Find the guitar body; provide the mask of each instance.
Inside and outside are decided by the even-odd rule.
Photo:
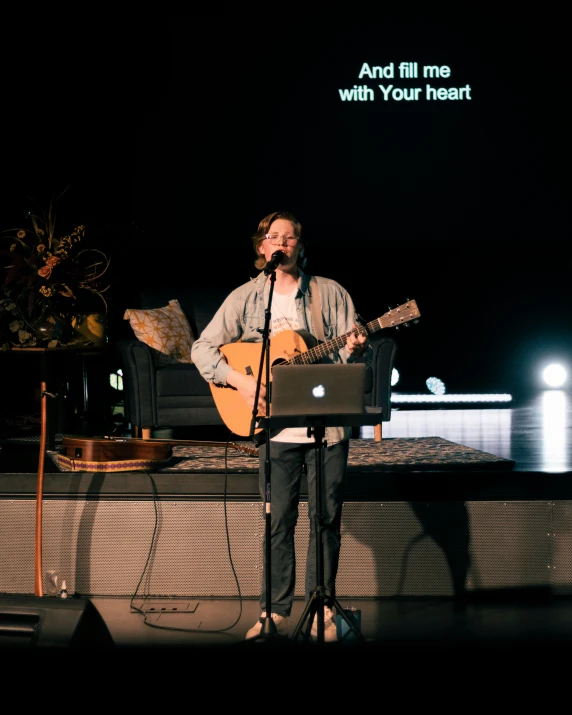
[[[252,417],[252,406],[248,406],[237,390],[229,386],[221,386],[210,383],[211,390],[216,406],[226,425],[235,434],[241,436],[249,436]],[[308,331],[285,330],[270,340],[270,364],[271,368],[276,364],[289,363],[318,343]],[[244,374],[252,374],[257,380],[260,370],[260,362],[262,354],[262,343],[246,343],[238,342],[225,345],[220,348],[230,366]],[[265,365],[262,364],[262,384],[266,384]],[[254,430],[254,434],[259,433],[263,429],[259,428]]]
[[[418,320],[420,313],[415,300],[410,300],[376,319],[345,334],[322,343],[317,341],[309,332],[288,330],[282,332],[270,340],[269,357],[271,371],[276,364],[312,364],[342,348],[351,334],[369,335],[381,329],[395,327]],[[210,389],[218,411],[226,426],[236,435],[249,436],[252,419],[252,406],[247,404],[236,389],[229,386],[222,386],[209,383]],[[257,379],[261,368],[262,343],[246,343],[238,342],[221,346],[220,350],[232,368]],[[265,384],[265,365],[262,365],[262,383]],[[254,430],[254,434],[261,432],[260,428]]]
[[[63,437],[63,453],[67,458],[87,462],[113,462],[123,460],[168,460],[172,454],[172,448],[169,442],[165,443],[133,439],[120,440],[115,438],[109,439],[83,439]]]

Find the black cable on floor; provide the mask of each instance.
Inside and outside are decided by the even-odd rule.
[[[225,531],[227,540],[227,547],[230,565],[237,585],[239,604],[239,615],[228,627],[217,629],[184,628],[159,625],[155,623],[148,621],[146,612],[133,603],[137,595],[149,566],[150,560],[155,547],[155,542],[158,525],[158,508],[157,504],[158,494],[155,482],[152,475],[148,472],[146,473],[150,480],[153,494],[153,501],[155,516],[155,520],[152,538],[146,562],[139,581],[130,601],[131,611],[141,614],[144,618],[143,623],[147,626],[167,631],[173,631],[210,634],[217,633],[225,634],[239,622],[242,616],[243,601],[239,583],[232,557],[228,524],[227,497],[228,473],[228,454],[230,443],[230,432],[225,447],[225,467],[224,496],[223,500],[224,510]]]

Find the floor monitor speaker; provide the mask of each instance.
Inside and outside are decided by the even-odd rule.
[[[80,648],[85,649],[114,647],[113,639],[100,613],[89,599],[71,597],[66,599],[23,595],[0,596],[0,648],[27,647],[50,648]]]

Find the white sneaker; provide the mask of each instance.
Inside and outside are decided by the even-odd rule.
[[[280,615],[275,613],[271,613],[271,616],[276,626],[277,635],[288,637],[289,635],[289,622],[288,617]],[[266,619],[266,612],[263,610],[259,621],[251,628],[248,631],[245,638],[250,639],[257,637],[261,632],[263,623],[262,619]]]
[[[333,610],[326,606],[324,608],[324,642],[333,642],[337,641],[337,629]],[[312,638],[317,638],[318,632],[317,613],[312,624],[311,633]]]

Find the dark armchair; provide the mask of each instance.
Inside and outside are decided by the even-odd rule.
[[[167,429],[224,425],[216,406],[208,384],[193,364],[179,363],[156,367],[152,349],[134,336],[118,340],[117,344],[123,373],[125,419],[130,423],[135,436],[151,437],[154,431]],[[381,423],[373,428],[375,439],[379,441],[382,437],[382,423],[391,420],[391,377],[396,351],[396,341],[376,332],[371,339],[374,355],[372,366],[367,372],[364,404],[368,407],[381,407]],[[189,321],[193,335],[198,336],[210,320],[225,296],[217,295],[196,297],[178,292],[178,295],[140,295],[140,308],[148,309],[164,307],[174,296],[178,300]]]

